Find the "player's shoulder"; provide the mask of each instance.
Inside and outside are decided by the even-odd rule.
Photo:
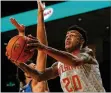
[[[91,58],[90,63],[96,64],[97,66],[98,63],[95,57],[94,51],[90,48],[89,47],[85,47],[82,51],[82,53],[81,54],[90,58],[90,60]]]
[[[87,46],[86,47],[82,49],[81,53],[89,54],[90,56],[94,56],[94,53],[92,49]]]
[[[87,46],[84,48],[82,48],[82,52],[88,52],[86,53],[93,52],[93,50]]]

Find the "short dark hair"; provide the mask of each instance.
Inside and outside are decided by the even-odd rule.
[[[85,30],[77,25],[72,25],[74,26],[69,27],[67,31],[73,30],[77,30],[82,36],[85,42],[84,41],[83,48],[86,47],[88,39],[87,41],[87,34]]]

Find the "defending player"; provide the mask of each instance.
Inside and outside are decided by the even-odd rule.
[[[24,73],[26,78],[26,80],[25,78],[27,84],[19,91],[22,92],[47,92],[49,91],[48,86],[46,81],[44,81],[38,82],[38,81],[33,79],[29,74],[25,73]],[[39,41],[40,39],[40,42],[46,45],[48,44],[47,39],[46,33],[45,30],[43,15],[44,7],[45,9],[44,4],[40,3],[42,2],[38,0],[37,2],[38,6],[38,18],[37,33],[37,37]],[[43,53],[43,52],[38,50],[37,60],[36,61],[36,65],[33,63],[32,62],[27,65],[30,67],[36,69],[41,72],[44,72],[46,67],[47,54]],[[16,27],[18,31],[20,36],[24,36],[25,34],[25,26],[23,25],[18,24],[16,20],[12,18],[10,20],[12,24]],[[8,57],[9,59],[9,56]]]

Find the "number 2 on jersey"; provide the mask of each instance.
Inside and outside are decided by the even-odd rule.
[[[68,77],[63,79],[63,83],[67,84],[65,86],[65,87],[68,92],[72,92],[73,90],[73,88],[71,87],[69,87],[69,85],[71,82],[72,81],[73,87],[74,85],[74,90],[77,91],[83,88],[82,87],[79,77],[77,76],[79,75],[75,75],[70,78],[73,80],[70,80]]]

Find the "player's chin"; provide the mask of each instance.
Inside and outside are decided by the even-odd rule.
[[[71,48],[69,45],[65,45],[65,49],[68,50]]]

